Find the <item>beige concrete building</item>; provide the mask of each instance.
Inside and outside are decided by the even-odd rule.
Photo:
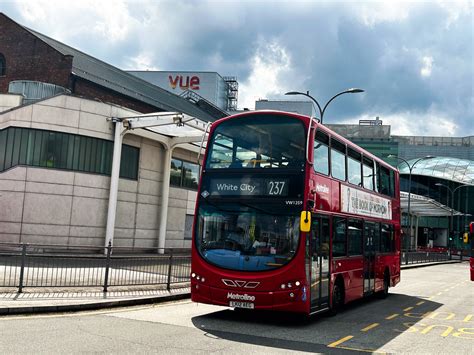
[[[0,95],[0,242],[52,244],[87,246],[103,246],[105,241],[110,184],[111,147],[114,137],[114,124],[107,120],[113,117],[123,117],[137,115],[134,111],[115,105],[64,94],[21,106],[21,95]],[[163,156],[166,150],[160,140],[170,138],[147,130],[142,133],[138,130],[125,134],[123,142],[122,163],[132,162],[128,167],[121,165],[126,176],[119,179],[117,204],[113,242],[114,246],[157,248],[158,244],[163,183]],[[171,177],[173,184],[169,192],[165,247],[190,247],[192,218],[196,196],[196,189],[181,186],[187,175],[192,174],[193,187],[197,181],[195,174],[196,170],[197,149],[189,144],[173,150]],[[182,172],[175,162],[183,162]],[[192,166],[191,172],[183,166]],[[126,155],[125,146],[131,154]]]

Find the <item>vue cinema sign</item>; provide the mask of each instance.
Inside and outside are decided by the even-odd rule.
[[[175,76],[169,75],[169,82],[172,89],[176,89],[179,86],[180,89],[185,90],[191,89],[192,90],[199,90],[200,86],[200,80],[198,76],[191,76],[193,77],[187,76],[177,75]]]

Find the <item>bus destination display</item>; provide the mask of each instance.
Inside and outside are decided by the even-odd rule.
[[[238,179],[234,178],[226,179],[218,178],[220,179],[210,179],[208,190],[211,196],[225,196],[229,195],[252,196],[279,196],[283,197],[288,196],[289,179],[281,178],[273,178],[269,179],[261,178],[246,178]]]

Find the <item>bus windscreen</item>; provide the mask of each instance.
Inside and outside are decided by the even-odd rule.
[[[299,216],[285,208],[272,208],[267,211],[257,206],[228,203],[216,205],[204,203],[199,209],[196,230],[196,245],[201,256],[210,263],[223,268],[241,271],[261,271],[274,269],[282,266],[289,262],[295,255],[299,239]]]
[[[248,168],[300,168],[304,166],[305,154],[305,132],[303,123],[297,119],[275,115],[258,114],[254,116],[248,116],[224,122],[219,125],[214,132],[206,165],[207,169],[218,169],[229,168],[233,169]]]

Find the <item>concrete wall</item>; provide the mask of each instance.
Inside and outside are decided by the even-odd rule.
[[[22,95],[14,94],[0,94],[0,112],[2,112],[7,110],[21,105],[23,100],[23,96]]]
[[[104,246],[110,181],[110,177],[102,175],[43,168],[18,166],[0,174],[0,242],[20,242],[31,243],[94,246]],[[163,147],[158,142],[128,133],[124,138],[124,143],[140,148],[139,176],[137,181],[120,178],[114,241],[114,246],[156,247],[158,238],[162,172]],[[26,127],[71,133],[111,140],[113,139],[113,125],[105,119],[112,116],[129,116],[135,112],[116,106],[66,95],[63,95],[5,112],[0,113],[0,129],[12,126]],[[186,214],[193,214],[196,192],[184,189],[171,188],[168,217],[166,247],[189,247],[192,241],[183,239]],[[174,155],[179,158],[194,161],[193,153],[177,148]]]

